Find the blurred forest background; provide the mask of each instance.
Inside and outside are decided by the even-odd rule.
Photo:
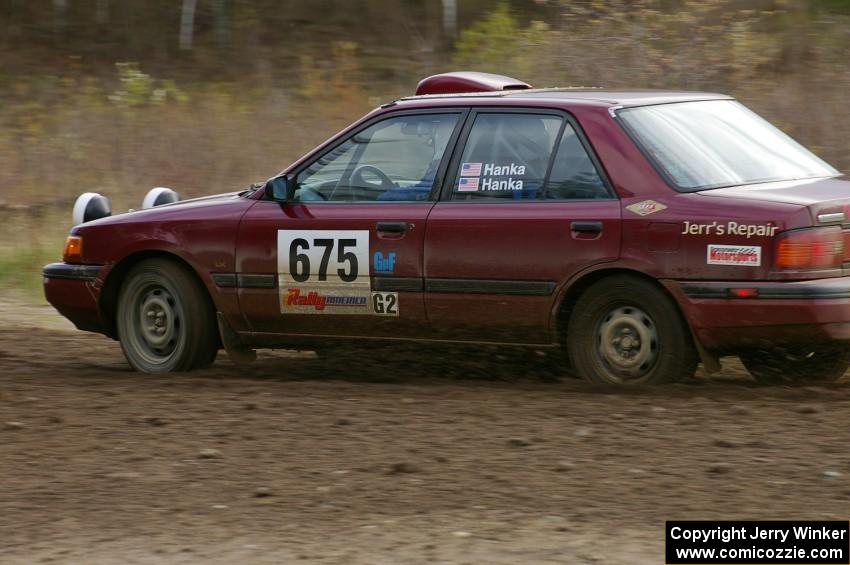
[[[850,170],[850,118],[846,100],[850,87],[850,1],[839,0],[195,0],[0,0],[0,289],[26,288],[37,297],[41,264],[59,258],[75,196],[87,190],[110,196],[116,212],[137,206],[152,186],[172,186],[185,197],[239,189],[273,174],[371,108],[412,91],[420,77],[449,70],[481,70],[516,76],[537,86],[591,86],[700,89],[733,94],[840,169]]]

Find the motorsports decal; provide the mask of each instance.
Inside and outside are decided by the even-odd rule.
[[[695,222],[685,221],[683,230],[680,235],[714,235],[721,236],[725,235],[744,236],[748,239],[752,237],[773,237],[776,233],[779,227],[768,224],[746,224],[730,221],[723,223],[716,221],[710,223],[706,222]]]
[[[761,246],[723,245],[710,244],[707,248],[707,264],[717,265],[744,266],[757,267],[761,265]]]
[[[497,165],[493,163],[462,163],[458,183],[457,192],[498,191],[523,191],[524,181],[513,177],[526,175],[526,165],[512,163],[505,165]]]
[[[280,309],[282,314],[327,314],[398,315],[398,293],[373,293],[371,289],[370,259],[374,261],[376,272],[379,268],[393,272],[396,253],[390,253],[385,258],[380,252],[371,257],[369,251],[369,230],[277,230],[277,248]]]

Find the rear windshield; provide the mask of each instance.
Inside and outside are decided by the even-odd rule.
[[[712,100],[656,105],[622,109],[617,114],[632,137],[673,185],[679,190],[688,192],[729,186],[777,181],[837,176],[839,172],[768,122],[734,100]]]

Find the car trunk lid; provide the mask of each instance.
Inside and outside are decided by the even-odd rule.
[[[808,208],[812,226],[829,225],[841,225],[844,236],[844,263],[850,263],[850,182],[844,177],[826,178],[772,182],[703,190],[699,194],[708,196],[795,204]]]
[[[827,225],[842,225],[844,241],[844,264],[850,263],[850,181],[845,177],[826,178],[786,181],[736,186],[702,191],[698,194],[714,197],[728,197],[752,200],[795,204],[807,207],[810,213],[812,226]]]
[[[803,205],[817,208],[821,205],[827,203],[850,201],[850,183],[845,176],[828,178],[806,179],[752,184],[705,190],[699,192],[699,194],[716,197],[732,197],[746,199],[778,202]]]

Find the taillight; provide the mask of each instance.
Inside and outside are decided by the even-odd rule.
[[[840,226],[830,226],[790,231],[780,234],[777,238],[775,246],[774,264],[777,269],[794,270],[809,270],[841,268],[843,260],[843,235]]]
[[[63,261],[72,263],[81,260],[82,256],[82,238],[79,236],[69,236],[67,237],[63,253]]]

